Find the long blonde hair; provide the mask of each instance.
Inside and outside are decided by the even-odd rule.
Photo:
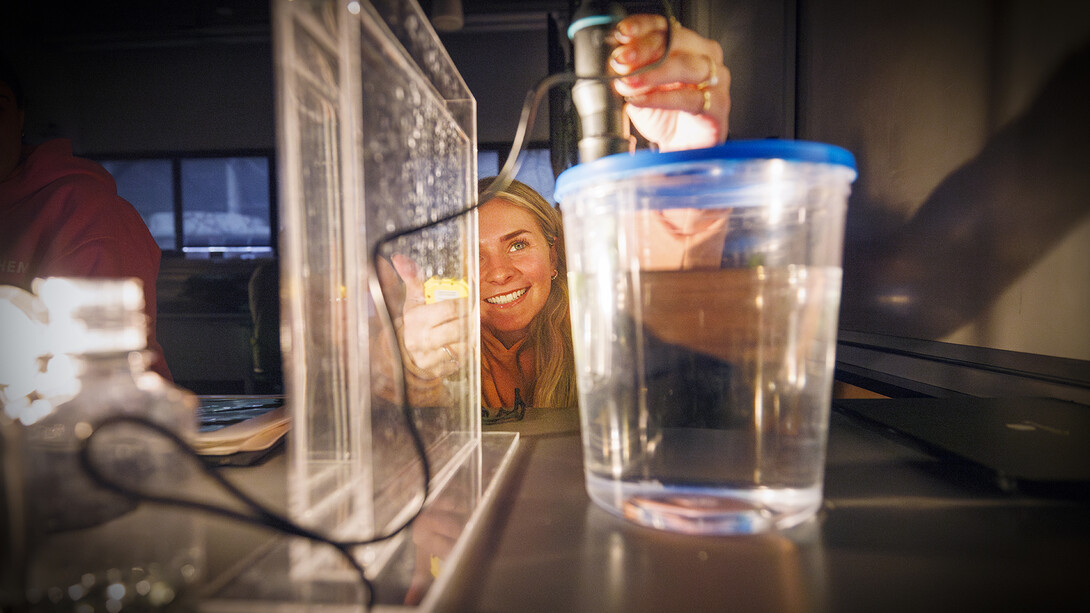
[[[557,277],[553,280],[546,303],[531,322],[528,341],[535,350],[535,368],[537,379],[534,385],[533,397],[526,399],[531,407],[571,407],[577,404],[574,358],[569,307],[566,263],[562,219],[559,211],[528,185],[513,179],[509,186],[495,196],[530,212],[535,218],[548,243],[555,250]],[[478,180],[478,193],[483,193],[496,177],[489,177]]]

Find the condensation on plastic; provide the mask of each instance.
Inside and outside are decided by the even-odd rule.
[[[420,464],[401,415],[401,391],[395,384],[391,331],[381,321],[367,289],[374,251],[386,258],[395,253],[409,256],[420,266],[420,281],[435,276],[464,281],[470,289],[464,338],[468,353],[457,358],[467,368],[445,382],[449,399],[439,406],[413,405],[436,478],[480,439],[476,219],[471,213],[386,242],[387,237],[469,208],[475,198],[476,150],[475,102],[418,5],[396,0],[350,3],[323,0],[278,0],[273,3],[278,87],[282,284],[286,394],[293,415],[288,510],[294,519],[343,540],[365,539],[395,527],[419,506],[422,489]],[[295,553],[297,572],[327,572],[329,555],[302,543]],[[361,561],[376,573],[389,547],[363,551]],[[395,286],[383,288],[392,309],[400,308]]]

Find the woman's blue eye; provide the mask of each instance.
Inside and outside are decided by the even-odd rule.
[[[528,243],[524,241],[517,241],[512,243],[510,247],[510,251],[516,251],[524,249],[528,247]]]

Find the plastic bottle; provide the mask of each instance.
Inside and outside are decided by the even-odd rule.
[[[79,450],[89,436],[90,460],[106,478],[157,495],[185,496],[197,477],[197,464],[167,439],[140,424],[118,423],[95,431],[103,419],[117,415],[144,417],[188,439],[197,432],[196,397],[147,369],[146,328],[141,285],[137,279],[103,280],[52,278],[35,282],[35,290],[48,309],[51,353],[38,394],[55,405],[47,415],[26,426],[23,433],[26,500],[31,553],[27,568],[27,601],[37,610],[110,611],[192,609],[192,593],[203,572],[204,542],[198,518],[186,509],[137,501],[106,489],[90,479],[79,460]]]

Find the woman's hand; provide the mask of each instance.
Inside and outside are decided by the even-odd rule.
[[[417,376],[425,379],[445,377],[457,372],[466,365],[460,363],[459,356],[468,355],[468,346],[465,334],[468,315],[468,306],[466,298],[439,301],[431,304],[426,301],[423,280],[419,279],[419,266],[410,258],[396,253],[391,259],[394,269],[406,286],[399,334],[405,353],[406,366]]]
[[[636,129],[662,151],[702,148],[722,144],[727,138],[731,102],[729,92],[730,72],[723,64],[723,50],[716,41],[704,38],[674,21],[669,56],[660,66],[629,78],[618,79],[614,83],[615,90],[626,99],[626,111]],[[661,57],[665,48],[666,18],[656,15],[632,15],[618,23],[614,35],[619,44],[612,54],[610,64],[617,75],[627,75]]]

